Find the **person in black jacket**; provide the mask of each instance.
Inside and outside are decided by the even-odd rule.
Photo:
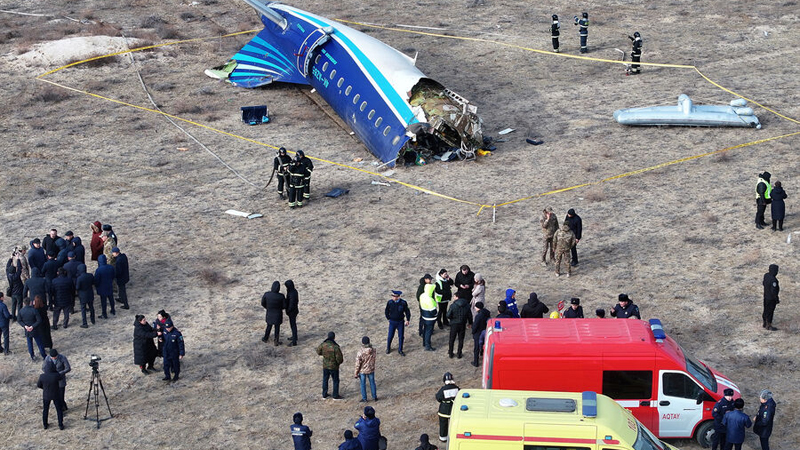
[[[288,189],[288,168],[292,160],[290,156],[287,155],[287,151],[284,147],[280,147],[273,162],[273,170],[277,175],[277,190],[280,198],[285,200],[284,189],[284,185],[286,184]]]
[[[85,264],[85,248],[82,244],[81,237],[75,236],[72,241],[73,246],[73,250],[72,250],[75,254],[75,258],[80,264]]]
[[[27,342],[28,350],[32,360],[36,360],[33,351],[32,341],[35,341],[43,360],[46,356],[39,328],[42,322],[42,318],[37,310],[30,305],[30,299],[26,298],[23,301],[23,308],[19,311],[17,323],[24,328]]]
[[[55,301],[52,289],[52,282],[57,276],[58,264],[56,260],[56,254],[53,252],[47,254],[47,259],[42,268],[42,274],[45,280],[45,283],[47,298],[43,298],[46,302],[50,310],[54,310]]]
[[[420,445],[414,450],[438,450],[438,447],[434,446],[435,445],[430,444],[428,434],[422,434],[420,437]]]
[[[406,356],[403,351],[404,335],[404,328],[410,323],[410,310],[406,301],[400,297],[403,293],[398,290],[391,290],[391,298],[387,303],[385,310],[385,316],[389,323],[389,327],[387,339],[386,350],[387,354],[391,353],[391,345],[396,329],[399,341],[398,352],[401,356]]]
[[[733,399],[734,391],[730,387],[723,390],[723,397],[714,406],[712,412],[712,416],[714,419],[714,429],[715,431],[711,438],[711,450],[724,450],[726,441],[725,437],[726,429],[722,422],[726,413],[734,410],[734,404]]]
[[[570,307],[566,309],[563,315],[563,318],[584,318],[582,306],[580,306],[580,298],[571,298]]]
[[[30,248],[28,251],[27,255],[29,266],[31,269],[35,267],[39,269],[40,273],[41,273],[43,266],[47,259],[46,253],[42,247],[40,239],[36,238],[30,242]]]
[[[506,301],[500,301],[498,304],[498,314],[495,318],[514,318],[514,316],[512,312],[508,309]]]
[[[569,209],[567,215],[564,220],[564,223],[567,223],[569,228],[573,233],[575,237],[575,245],[571,249],[571,259],[570,266],[578,266],[579,262],[578,261],[577,246],[582,236],[582,219],[577,214],[574,209]]]
[[[771,391],[764,389],[759,395],[760,404],[758,412],[753,419],[753,430],[755,434],[759,436],[761,447],[762,450],[769,450],[769,439],[772,433],[774,417],[776,412],[776,405]]]
[[[475,306],[478,310],[474,318],[471,329],[472,336],[474,344],[474,356],[472,364],[474,367],[478,367],[481,349],[480,341],[481,339],[481,334],[486,330],[487,322],[490,318],[490,314],[488,310],[485,309],[483,302],[477,302]]]
[[[541,302],[539,301],[538,296],[535,292],[531,292],[529,296],[528,302],[524,305],[520,313],[520,318],[543,318],[545,313],[549,312],[549,308]]]
[[[559,20],[557,15],[553,14],[552,17],[551,32],[551,36],[552,40],[553,50],[555,53],[559,53],[559,45],[560,29],[560,25]]]
[[[764,288],[763,303],[763,309],[762,318],[763,320],[762,327],[770,331],[775,331],[778,329],[774,327],[772,325],[774,312],[776,307],[779,302],[779,292],[780,290],[779,283],[776,277],[778,273],[779,266],[775,264],[771,264],[768,269],[768,272],[764,275],[762,284]]]
[[[766,171],[761,174],[759,174],[756,189],[756,195],[757,211],[755,219],[756,229],[762,229],[768,225],[765,221],[764,215],[766,210],[766,206],[771,203],[771,188],[770,184],[771,174]]]
[[[632,42],[632,49],[630,54],[632,63],[628,73],[636,75],[640,74],[641,70],[639,64],[642,52],[642,44],[643,42],[639,32],[637,30],[633,36],[627,36]]]
[[[466,298],[462,298],[457,291],[455,300],[450,306],[447,313],[447,317],[450,323],[450,331],[448,353],[449,358],[454,358],[453,348],[456,338],[458,338],[457,358],[461,360],[465,333],[467,325],[472,325],[473,319],[469,302]]]
[[[292,280],[287,280],[284,284],[286,288],[286,313],[288,317],[292,335],[288,338],[289,342],[288,346],[297,346],[297,329],[296,320],[299,313],[299,296]]]
[[[118,302],[123,304],[122,309],[129,309],[129,306],[127,296],[126,285],[129,281],[129,270],[128,259],[126,255],[120,251],[119,247],[112,247],[112,254],[115,259],[115,279],[118,289]]]
[[[776,181],[774,186],[770,194],[771,200],[772,200],[771,207],[772,231],[783,231],[783,223],[785,216],[785,201],[787,195],[782,187],[782,183],[780,181]]]
[[[302,192],[302,201],[308,203],[310,200],[310,180],[314,167],[312,160],[310,158],[306,157],[303,150],[298,150],[296,153],[296,160],[303,169],[304,176]],[[300,204],[302,207],[302,202]]]
[[[6,274],[8,282],[12,305],[11,314],[14,318],[17,308],[21,308],[21,301],[23,297],[24,285],[22,281],[22,264],[18,263],[14,266],[13,259],[9,258],[6,267]]]
[[[462,265],[455,279],[455,285],[457,289],[458,297],[469,301],[472,297],[472,293],[475,283],[475,274],[470,269],[468,265]]]
[[[133,339],[134,363],[138,365],[144,375],[148,375],[150,370],[155,371],[153,364],[156,358],[157,349],[153,341],[160,333],[154,330],[152,326],[147,321],[144,315],[135,315]]]
[[[306,173],[305,168],[301,165],[299,161],[295,160],[288,167],[287,171],[289,183],[288,190],[288,201],[290,208],[303,207],[303,199],[304,181]]]
[[[80,264],[77,269],[77,277],[75,280],[75,286],[80,303],[82,322],[81,328],[88,328],[87,319],[87,313],[89,311],[91,323],[95,325],[94,296],[94,278],[92,274],[86,272],[86,264]]]
[[[439,440],[446,443],[448,439],[448,433],[449,421],[451,414],[453,403],[457,395],[460,388],[456,384],[450,372],[446,372],[443,376],[443,381],[444,385],[437,391],[435,397],[439,404],[438,414],[439,418]]]
[[[68,409],[65,399],[66,379],[66,374],[71,371],[71,366],[66,356],[59,353],[56,348],[52,348],[48,357],[46,357],[43,363],[42,371],[46,373],[46,365],[53,365],[58,373],[63,376],[59,383],[59,388],[60,394],[58,400],[62,407],[63,411],[67,411]]]
[[[452,286],[454,285],[454,281],[449,275],[446,269],[442,268],[436,277],[436,286],[434,292],[434,297],[438,305],[437,322],[438,328],[443,330],[444,326],[449,326],[449,322],[447,316],[448,304],[452,297]]]
[[[47,286],[46,281],[41,274],[41,270],[31,264],[31,278],[25,281],[22,297],[32,299],[39,295],[42,299],[47,299]]]
[[[52,330],[58,330],[59,315],[63,310],[64,316],[64,328],[68,328],[70,311],[72,307],[72,303],[74,299],[74,282],[67,275],[67,271],[63,268],[58,268],[58,277],[52,281],[52,286],[55,302],[55,309],[53,315],[53,319]]]
[[[64,430],[63,417],[63,411],[61,402],[59,401],[61,392],[59,385],[64,376],[58,373],[54,364],[47,364],[44,368],[44,373],[40,375],[37,383],[37,387],[43,390],[43,405],[42,416],[44,429],[48,429],[48,420],[50,405],[52,401],[55,405],[58,420],[59,429]]]
[[[639,308],[630,300],[628,295],[623,293],[618,295],[618,304],[613,307],[610,313],[611,316],[620,319],[628,319],[632,318],[641,319]]]
[[[51,251],[55,254],[57,253],[58,249],[55,244],[56,240],[61,238],[57,234],[57,229],[51,229],[48,235],[43,238],[41,242],[42,247],[44,250],[45,254],[49,254]]]
[[[275,327],[274,345],[277,346],[281,345],[279,338],[279,331],[283,316],[283,311],[285,307],[286,299],[284,295],[279,292],[280,288],[280,282],[274,281],[270,291],[265,293],[262,297],[261,304],[266,310],[266,321],[267,325],[264,337],[262,338],[262,342],[267,342],[273,326]]]

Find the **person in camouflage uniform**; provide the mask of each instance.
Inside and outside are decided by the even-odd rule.
[[[112,250],[116,245],[116,241],[108,231],[105,231],[101,236],[103,243],[103,253],[106,257],[107,261],[111,266],[115,266],[116,258],[113,254]]]
[[[322,398],[328,398],[328,381],[331,377],[333,381],[333,399],[340,399],[339,392],[339,367],[343,361],[343,356],[340,347],[335,341],[335,333],[332,331],[327,334],[327,339],[317,347],[316,351],[323,359]]]
[[[567,277],[571,275],[572,266],[570,264],[570,251],[576,242],[575,236],[569,227],[567,223],[564,223],[559,231],[556,232],[553,238],[553,246],[555,247],[556,261],[555,272],[557,277],[560,276],[560,268],[563,259],[568,270]]]
[[[555,258],[555,250],[553,240],[553,238],[559,227],[558,221],[551,207],[547,207],[543,211],[540,221],[543,234],[542,265],[546,266],[547,262],[546,257],[549,249],[551,263]]]

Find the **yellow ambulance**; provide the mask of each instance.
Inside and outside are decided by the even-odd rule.
[[[590,391],[580,393],[531,391],[464,389],[459,392],[454,403],[450,420],[448,450],[678,450],[661,441],[635,419],[631,413],[609,397]]]

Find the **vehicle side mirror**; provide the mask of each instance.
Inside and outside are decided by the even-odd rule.
[[[709,395],[709,394],[705,392],[701,392],[698,396],[696,402],[698,405],[701,404],[706,401],[714,401],[714,398]]]

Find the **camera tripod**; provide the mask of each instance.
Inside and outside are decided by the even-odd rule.
[[[114,417],[110,409],[108,398],[106,394],[100,377],[98,365],[92,365],[92,377],[90,381],[84,417],[84,419],[91,420],[94,419],[87,419],[90,401],[93,393],[94,395],[94,403],[96,411],[96,417],[97,429],[100,429],[100,422]],[[99,416],[99,394],[101,390],[106,403],[110,417],[101,419]]]

